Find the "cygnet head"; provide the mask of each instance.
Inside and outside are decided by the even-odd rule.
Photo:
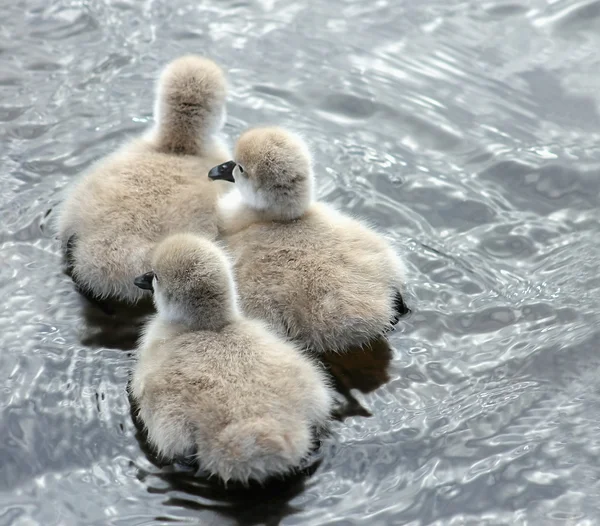
[[[279,127],[252,128],[241,135],[236,144],[234,160],[215,167],[209,173],[209,177],[214,180],[221,179],[235,183],[245,203],[254,209],[264,212],[273,219],[291,220],[303,215],[312,199],[313,182],[312,159],[308,148],[303,140],[293,133]]]
[[[192,234],[177,234],[167,238],[156,246],[152,260],[153,269],[134,280],[137,287],[154,291],[154,302],[160,316],[173,323],[180,323],[197,330],[219,330],[234,320],[238,312],[236,304],[234,284],[230,264],[224,252],[211,241]]]
[[[194,55],[185,55],[170,62],[162,72],[158,81],[154,112],[156,127],[154,132],[159,148],[174,153],[197,154],[202,153],[210,143],[215,133],[221,130],[226,116],[226,102],[227,88],[225,76],[221,68],[210,59]]]

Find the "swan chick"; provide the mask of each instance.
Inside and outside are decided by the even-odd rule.
[[[353,346],[364,344],[390,330],[408,310],[403,299],[405,269],[403,261],[384,237],[362,222],[352,218],[313,198],[314,177],[310,152],[302,138],[281,127],[252,128],[241,135],[237,142],[233,161],[220,164],[209,171],[209,179],[235,182],[236,191],[222,197],[219,204],[220,232],[235,258],[235,273],[243,311],[251,316],[262,318],[281,333],[298,341],[317,352],[341,351]]]
[[[146,328],[137,353],[138,357],[132,376],[131,393],[139,408],[139,415],[147,430],[149,441],[163,458],[170,459],[181,456],[195,456],[202,468],[226,481],[262,480],[291,471],[311,452],[313,428],[325,427],[329,417],[333,398],[323,372],[293,344],[277,336],[262,322],[246,318],[239,312],[231,266],[222,250],[209,240],[192,234],[177,234],[166,239],[155,248],[151,270],[135,279],[136,286],[153,291],[157,314]]]
[[[79,290],[94,299],[112,298],[134,303],[148,293],[133,285],[133,279],[149,266],[151,250],[157,241],[172,233],[183,231],[194,231],[213,238],[217,235],[216,203],[226,184],[216,187],[201,176],[213,165],[228,159],[230,155],[219,137],[225,117],[226,82],[223,72],[213,61],[199,56],[187,55],[174,60],[161,73],[157,86],[154,111],[155,125],[147,132],[96,163],[69,189],[59,209],[55,225],[71,275]]]

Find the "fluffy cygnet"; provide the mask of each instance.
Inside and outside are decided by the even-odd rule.
[[[322,203],[314,202],[312,197],[313,175],[311,156],[304,142],[294,134],[278,127],[250,129],[240,137],[236,145],[235,160],[215,167],[208,173],[211,179],[235,182],[237,192],[224,195],[219,203],[220,229],[234,256],[236,279],[243,309],[248,315],[265,319],[280,332],[301,342],[316,352],[341,351],[353,345],[361,345],[389,330],[408,310],[401,296],[405,275],[403,262],[383,237],[370,228]]]
[[[145,134],[96,164],[71,188],[59,210],[56,226],[73,278],[81,291],[94,298],[112,298],[133,302],[139,300],[145,292],[132,284],[135,277],[149,267],[149,253],[156,242],[168,234],[183,231],[199,232],[212,238],[217,236],[216,205],[218,196],[227,185],[212,186],[205,174],[211,166],[231,157],[218,137],[225,115],[226,83],[222,70],[212,61],[198,56],[184,56],[170,63],[161,74],[158,84],[155,108],[155,126]]]
[[[269,476],[287,472],[297,466],[310,452],[312,443],[312,427],[325,427],[331,410],[332,394],[321,370],[295,346],[269,331],[264,323],[246,318],[239,313],[230,264],[222,251],[211,241],[189,234],[179,234],[167,238],[156,247],[152,263],[153,270],[136,279],[137,286],[154,290],[154,300],[158,313],[148,325],[138,350],[138,360],[132,377],[131,392],[139,407],[139,415],[147,428],[149,440],[163,458],[196,455],[201,467],[225,480],[263,480]]]

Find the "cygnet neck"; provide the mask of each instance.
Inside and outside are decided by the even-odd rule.
[[[225,311],[215,315],[215,314],[208,316],[205,314],[200,314],[193,319],[188,321],[188,328],[192,331],[202,331],[219,332],[226,327],[230,325],[235,321],[236,317],[234,314]]]
[[[195,331],[212,331],[217,332],[234,322],[239,318],[239,314],[237,305],[229,305],[222,304],[209,306],[202,308],[197,308],[192,305],[175,304],[161,305],[160,299],[156,298],[156,302],[159,316],[162,320],[172,326],[181,326],[182,332]]]
[[[167,132],[157,129],[151,136],[151,141],[158,152],[170,154],[174,154],[193,155],[202,157],[207,156],[214,150],[216,145],[213,136],[208,134],[204,138],[203,134],[184,134],[176,135],[171,132]]]
[[[305,190],[303,195],[297,195],[292,198],[285,196],[279,196],[275,194],[267,194],[264,192],[251,190],[243,186],[243,184],[238,186],[241,201],[246,207],[254,212],[260,219],[286,222],[296,220],[304,215],[312,202],[312,190],[310,187]]]
[[[295,206],[297,207],[283,205],[273,206],[266,208],[254,208],[251,204],[247,203],[245,204],[254,211],[261,220],[284,222],[289,222],[297,220],[304,215],[308,207],[309,206]]]

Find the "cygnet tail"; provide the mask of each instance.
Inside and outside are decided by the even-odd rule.
[[[212,60],[188,54],[175,60],[165,68],[160,77],[155,104],[155,114],[156,126],[151,135],[155,147],[160,152],[187,155],[199,155],[205,152],[212,137],[223,126],[226,94],[226,81],[222,71]]]
[[[300,422],[293,425],[286,425],[269,417],[263,417],[253,420],[229,425],[220,433],[217,439],[217,451],[215,457],[219,460],[212,466],[207,466],[225,480],[235,480],[245,482],[251,479],[261,481],[271,475],[283,474],[298,466],[304,457],[310,453],[311,439],[309,427]]]

